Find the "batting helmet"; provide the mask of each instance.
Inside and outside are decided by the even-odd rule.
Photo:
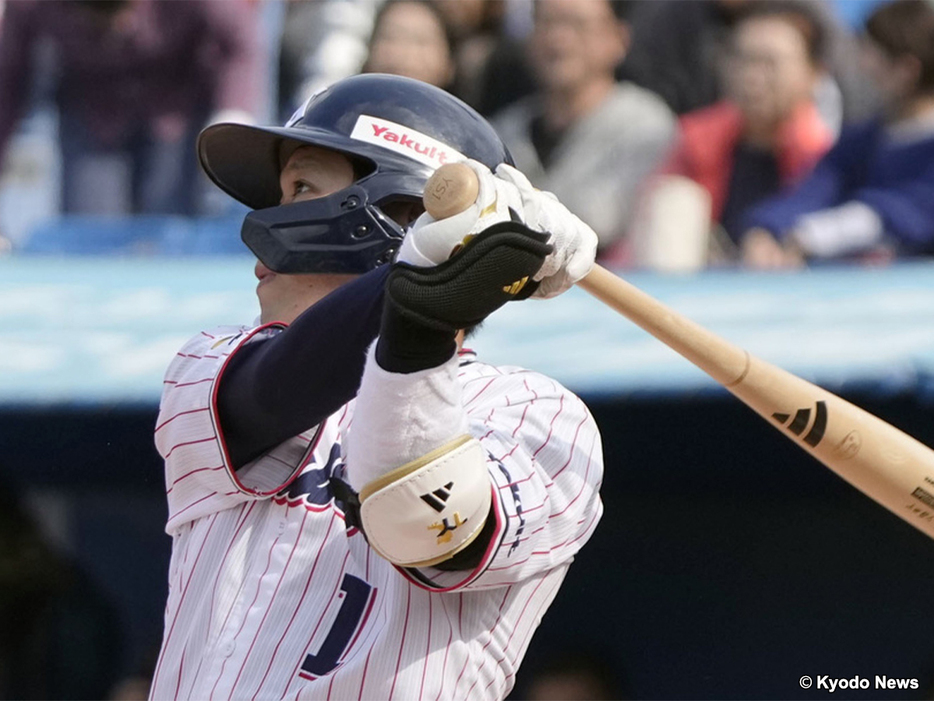
[[[380,207],[399,200],[420,201],[428,178],[443,163],[472,158],[492,168],[513,160],[499,136],[484,118],[466,104],[439,88],[404,77],[366,73],[341,80],[311,97],[283,127],[262,127],[225,123],[208,126],[199,136],[198,153],[203,170],[223,191],[257,211],[247,214],[241,233],[244,242],[265,265],[279,273],[331,272],[336,273],[362,273],[390,260],[404,234],[403,228],[384,214]],[[329,196],[280,206],[280,171],[289,146],[308,144],[344,153],[354,161],[359,175],[353,185]]]

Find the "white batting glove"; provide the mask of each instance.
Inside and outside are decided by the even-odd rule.
[[[479,183],[479,192],[476,202],[461,213],[438,221],[425,212],[418,218],[403,240],[397,260],[421,267],[430,267],[445,261],[473,236],[500,222],[514,221],[514,217],[533,230],[550,234],[548,242],[555,248],[534,277],[540,284],[532,297],[547,298],[563,293],[592,269],[596,252],[597,236],[591,229],[562,205],[553,194],[535,189],[523,174],[507,164],[501,164],[493,174],[485,165],[469,159],[465,163],[476,173]]]
[[[512,184],[520,194],[522,205],[522,220],[530,229],[551,234],[548,242],[554,249],[533,279],[541,283],[538,288],[531,297],[550,298],[563,293],[590,272],[595,262],[598,238],[592,229],[560,203],[554,194],[535,189],[524,174],[507,164],[500,164],[495,171],[497,178]]]
[[[406,234],[396,260],[420,267],[432,267],[448,259],[473,236],[497,223],[511,220],[510,207],[521,217],[522,211],[522,199],[517,189],[507,182],[496,178],[486,166],[474,160],[466,160],[466,164],[476,173],[479,183],[479,190],[476,202],[459,214],[438,221],[426,212],[420,216]]]

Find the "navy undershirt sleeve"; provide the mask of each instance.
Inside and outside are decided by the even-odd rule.
[[[360,385],[367,349],[379,333],[385,279],[391,266],[386,265],[369,272],[337,289],[300,315],[287,329],[266,340],[246,345],[233,355],[220,380],[217,401],[218,416],[232,465],[236,470],[288,439],[318,424],[354,397]]]

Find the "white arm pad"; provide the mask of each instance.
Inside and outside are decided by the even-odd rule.
[[[482,530],[491,506],[491,484],[482,447],[477,439],[464,435],[416,460],[396,469],[366,485],[360,493],[362,523],[371,547],[384,558],[397,565],[409,567],[421,567],[433,565],[448,559],[471,543]]]

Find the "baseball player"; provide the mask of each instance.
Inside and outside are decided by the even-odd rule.
[[[508,300],[559,295],[593,267],[596,235],[551,196],[537,191],[509,163],[511,158],[492,128],[473,110],[443,91],[410,79],[379,74],[348,77],[311,98],[283,128],[222,124],[207,128],[198,141],[201,164],[217,186],[254,209],[243,222],[242,237],[255,254],[261,317],[254,327],[222,327],[201,332],[182,348],[168,368],[154,439],[167,467],[168,531],[173,540],[163,644],[151,691],[152,699],[500,699],[507,695],[532,634],[553,599],[577,550],[588,540],[601,515],[602,444],[594,420],[580,399],[551,379],[518,367],[489,366],[461,347],[464,334]],[[478,202],[457,216],[435,222],[419,205],[427,179],[439,164],[465,160],[481,180]]]

